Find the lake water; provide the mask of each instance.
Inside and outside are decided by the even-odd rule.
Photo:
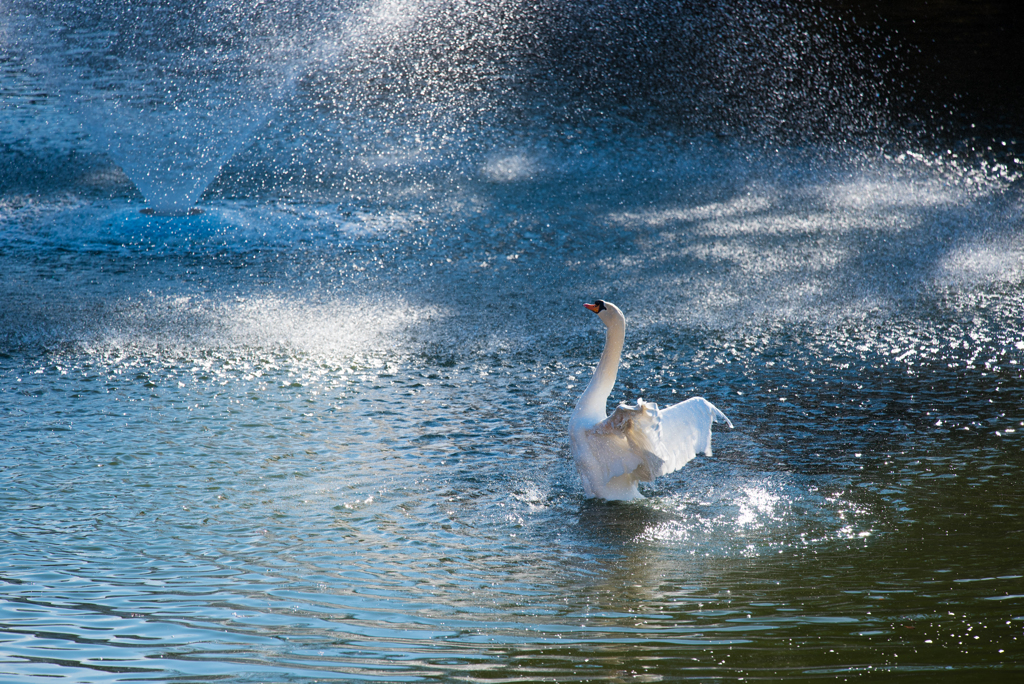
[[[494,91],[481,96],[431,79],[374,101],[336,86],[349,72],[318,63],[206,191],[199,216],[142,215],[143,198],[61,98],[46,95],[47,74],[12,41],[0,82],[10,115],[0,127],[0,569],[0,679],[6,682],[616,681],[1015,681],[1024,671],[1024,200],[1017,140],[912,143],[903,133],[838,145],[834,136],[803,143],[786,134],[729,135],[699,123],[657,127],[641,117]],[[643,488],[645,501],[616,505],[586,499],[569,453],[566,422],[602,351],[603,327],[580,303],[613,300],[627,315],[626,351],[610,404],[641,397],[663,404],[702,394],[730,416],[736,429],[715,426],[714,452]],[[346,15],[347,47],[387,52],[356,29],[406,3],[377,3],[373,13]],[[389,96],[403,107],[370,115]]]

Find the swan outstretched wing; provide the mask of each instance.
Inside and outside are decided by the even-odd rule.
[[[692,398],[665,409],[659,409],[657,404],[638,400],[637,405],[619,405],[612,414],[592,428],[593,435],[606,437],[609,447],[601,460],[609,478],[631,472],[637,481],[651,481],[655,478],[678,470],[700,453],[711,455],[711,425],[717,421],[732,427],[731,421],[711,403],[702,398]]]
[[[672,472],[682,467],[698,454],[711,455],[711,425],[716,422],[724,423],[732,428],[732,423],[722,412],[704,398],[695,397],[669,407],[660,411],[660,435],[661,453],[666,463],[665,473]]]

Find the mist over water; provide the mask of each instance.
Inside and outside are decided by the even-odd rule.
[[[414,681],[829,680],[1012,681],[1019,673],[1024,621],[1020,478],[1024,413],[1024,206],[1018,138],[969,128],[920,105],[923,87],[900,35],[849,10],[746,0],[719,4],[454,2],[0,4],[0,167],[0,678],[12,681]],[[612,300],[627,314],[626,350],[609,406],[641,396],[662,405],[700,394],[722,409],[737,427],[714,432],[714,454],[644,488],[647,500],[623,506],[586,500],[569,454],[565,423],[602,350],[603,330],[580,302]],[[145,206],[182,214],[196,203],[201,215],[140,214]]]

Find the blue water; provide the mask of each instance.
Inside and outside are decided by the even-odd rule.
[[[1024,410],[1024,198],[1012,140],[992,140],[993,154],[906,142],[894,132],[884,144],[784,143],[641,123],[621,112],[569,113],[553,98],[516,111],[507,92],[485,94],[497,109],[466,114],[463,89],[433,78],[374,117],[354,108],[318,51],[294,92],[213,179],[194,216],[142,215],[147,199],[59,97],[37,97],[49,80],[21,43],[1,73],[8,112],[0,147],[5,179],[0,201],[0,680],[16,682],[226,681],[230,682],[385,681],[1014,681],[1024,668],[1024,557],[1021,553]],[[567,417],[601,353],[602,328],[580,304],[598,297],[616,302],[628,316],[626,351],[611,403],[642,397],[663,404],[701,394],[721,408],[737,427],[714,432],[714,453],[644,488],[645,501],[614,505],[586,499],[568,452]],[[385,2],[348,16],[345,61],[388,46],[366,27],[429,7]]]

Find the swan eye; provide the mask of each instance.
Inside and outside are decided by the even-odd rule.
[[[605,302],[602,300],[595,300],[596,311],[598,314],[601,310],[602,311],[606,310]]]

